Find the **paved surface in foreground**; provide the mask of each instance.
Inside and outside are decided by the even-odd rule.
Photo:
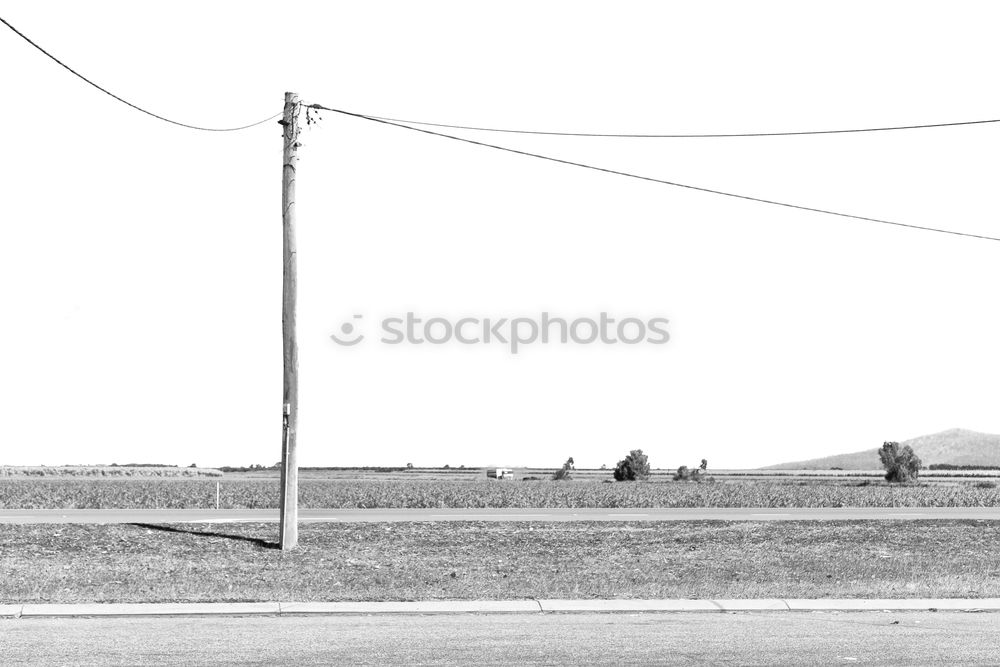
[[[661,521],[684,520],[892,520],[947,519],[977,519],[1000,520],[1000,507],[954,508],[943,508],[712,508],[532,509],[310,509],[300,510],[300,520],[308,522],[396,522],[419,521]],[[278,509],[249,510],[237,509],[85,510],[22,510],[0,509],[0,523],[145,523],[168,522],[277,522]]]
[[[995,664],[1000,653],[1000,615],[957,613],[794,613],[772,612],[753,614],[602,614],[522,616],[485,615],[228,618],[125,618],[0,620],[0,640],[5,665],[38,664],[137,665],[245,664],[264,665],[397,664],[401,665],[528,664],[804,665],[815,664],[950,665]]]

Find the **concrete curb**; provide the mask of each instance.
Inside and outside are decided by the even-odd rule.
[[[984,599],[824,599],[662,600],[561,600],[330,602],[196,603],[27,604],[21,605],[0,605],[0,618],[103,617],[206,616],[293,616],[399,614],[514,614],[569,613],[769,612],[780,611],[792,612],[933,611],[1000,612],[1000,598]]]
[[[467,613],[539,613],[542,609],[537,602],[530,600],[518,601],[431,601],[369,602],[322,602],[280,603],[280,615],[378,614],[444,614]]]
[[[21,613],[22,605],[0,605],[0,618],[15,618],[19,617]]]
[[[276,601],[267,603],[136,603],[52,604],[26,604],[22,606],[19,616],[23,618],[40,617],[107,616],[168,616],[183,615],[187,616],[216,615],[236,616],[247,615],[279,615],[281,606]]]
[[[970,599],[954,598],[956,599],[899,599],[891,600],[869,599],[848,600],[844,599],[791,599],[785,600],[790,610],[795,611],[932,611],[1000,611],[1000,598]]]
[[[703,612],[721,612],[722,608],[710,600],[692,600],[676,599],[654,600],[630,600],[613,599],[609,600],[538,600],[542,612],[578,613],[609,612],[669,612],[680,611]]]

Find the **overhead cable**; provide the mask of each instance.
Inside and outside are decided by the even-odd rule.
[[[672,139],[695,138],[734,138],[820,135],[879,132],[978,125],[1000,123],[1000,119],[993,119],[908,125],[819,130],[729,133],[679,133],[667,134],[645,133],[608,133],[530,130],[460,125],[401,119],[364,114],[365,118],[408,125],[414,125],[485,132],[570,137],[619,138],[665,138]]]
[[[883,219],[840,212],[821,208],[795,204],[670,181],[652,177],[520,150],[410,126],[403,124],[313,103],[310,107],[443,138],[552,162],[690,190],[777,206],[874,223],[999,242],[1000,238],[989,236],[887,220]]]
[[[85,82],[114,99],[142,113],[171,124],[195,130],[215,132],[228,132],[248,129],[260,125],[280,116],[282,112],[278,113],[256,122],[243,126],[220,128],[215,128],[192,125],[173,120],[147,110],[113,93],[89,79],[58,59],[9,23],[4,18],[0,17],[0,21],[27,42],[56,63]]]

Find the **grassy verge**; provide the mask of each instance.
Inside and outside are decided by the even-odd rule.
[[[696,522],[658,523],[483,523],[305,524],[301,530],[301,548],[287,554],[273,548],[275,524],[162,525],[0,525],[0,602],[104,602],[309,600],[507,599],[532,598],[963,597],[1000,597],[1000,522],[976,521],[762,522]]]

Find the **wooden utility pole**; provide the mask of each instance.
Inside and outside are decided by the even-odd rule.
[[[283,420],[280,488],[280,547],[284,550],[295,548],[298,540],[298,475],[296,455],[298,376],[296,329],[296,299],[297,291],[295,225],[295,184],[297,161],[299,100],[296,93],[286,93],[283,119],[280,123],[283,127],[282,222],[283,228],[283,281],[282,304],[283,370]]]

